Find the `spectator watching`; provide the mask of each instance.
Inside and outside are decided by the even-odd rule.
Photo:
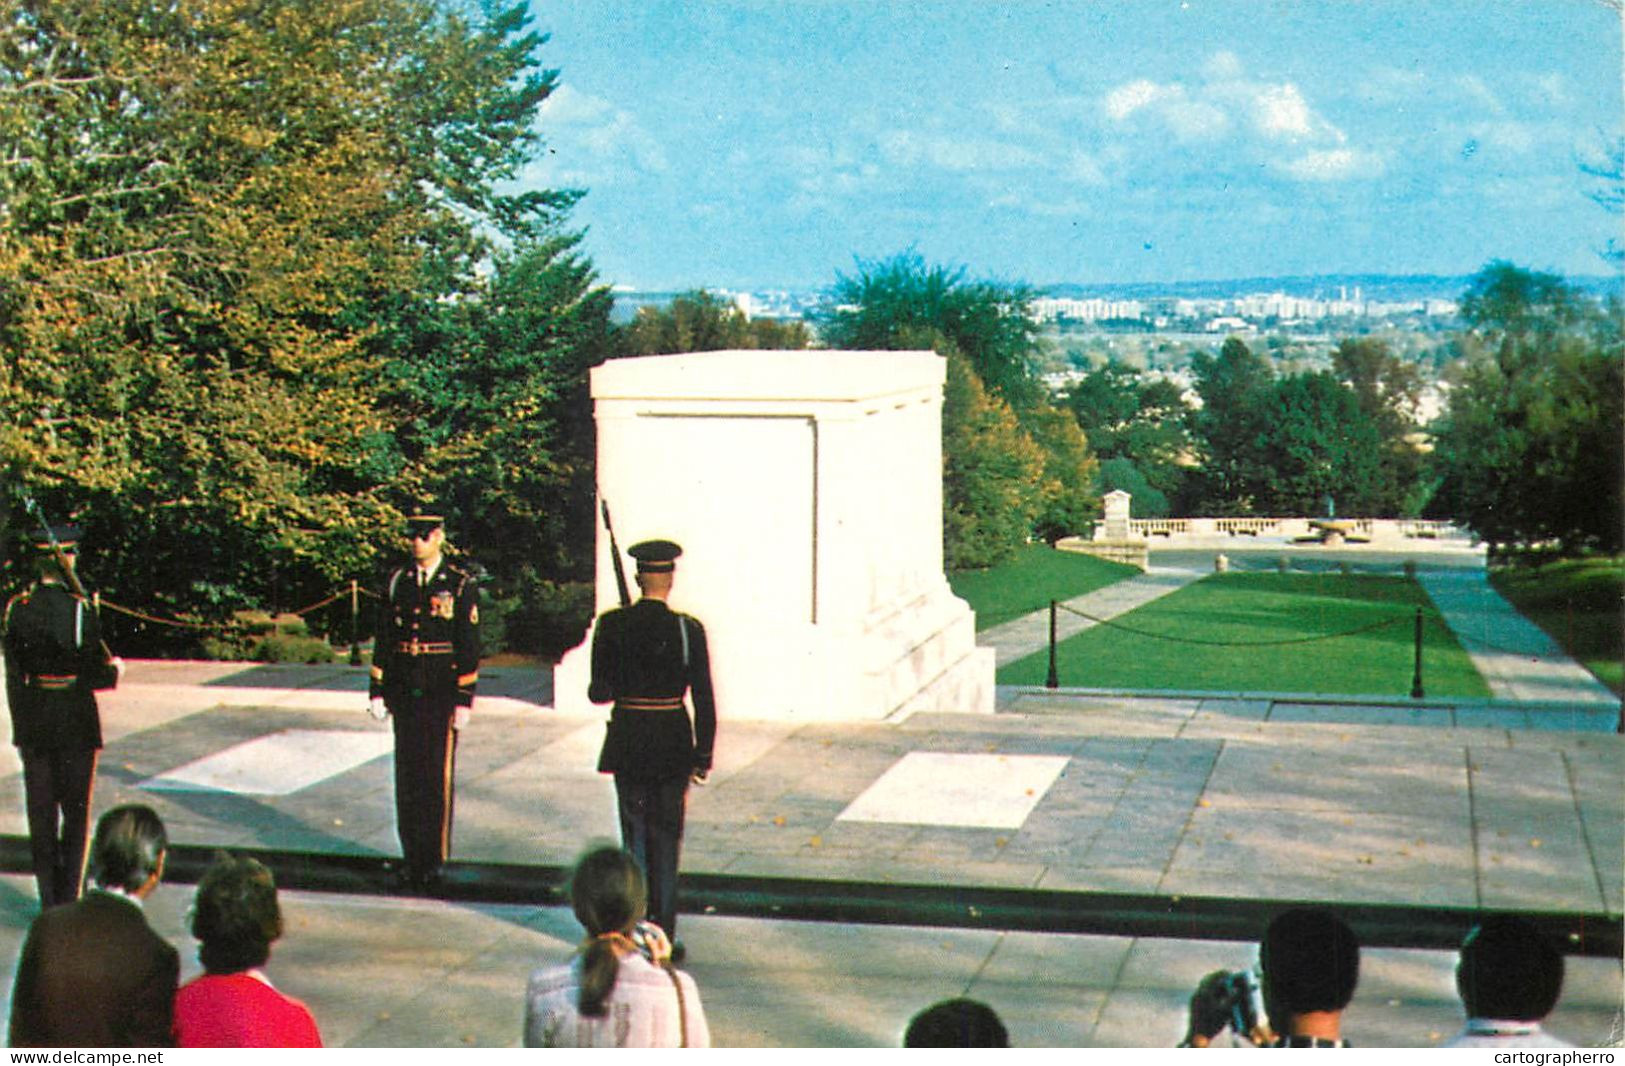
[[[1573,1046],[1545,1032],[1541,1023],[1558,1002],[1564,977],[1564,958],[1557,948],[1530,922],[1512,915],[1487,917],[1469,933],[1461,948],[1455,980],[1468,1017],[1463,1030],[1444,1047],[1532,1047],[1561,1048]]]
[[[303,1003],[276,990],[262,968],[269,958],[270,946],[284,931],[274,878],[269,870],[255,859],[221,854],[201,879],[195,895],[190,929],[200,942],[199,956],[206,973],[180,988],[175,1007],[178,1042],[180,1047],[322,1047],[321,1038],[312,1014]]]

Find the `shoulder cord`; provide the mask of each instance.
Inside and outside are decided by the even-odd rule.
[[[671,979],[676,994],[679,1013],[680,1047],[688,1048],[688,1033],[685,998],[677,970],[667,961],[660,964]]]
[[[677,1000],[679,1015],[680,1047],[688,1047],[688,1034],[685,997],[677,971],[668,959],[655,965],[664,970],[672,982]],[[596,939],[609,941],[624,951],[641,953],[642,949],[623,933],[616,931],[599,935]]]
[[[664,970],[672,982],[678,1003],[679,1017],[680,1047],[688,1047],[688,1030],[686,1016],[686,1003],[678,972],[668,959],[656,964],[660,969]],[[625,934],[618,931],[601,934],[593,939],[611,942],[620,950],[630,953],[641,953],[642,949]],[[591,941],[583,944],[580,950],[584,952]]]
[[[686,617],[678,613],[677,618],[679,626],[682,650],[682,663],[685,675],[690,662],[689,638],[686,623]]]

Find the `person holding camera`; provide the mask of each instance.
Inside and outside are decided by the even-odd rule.
[[[1208,1047],[1227,1028],[1257,1046],[1323,1048],[1350,1046],[1341,1036],[1341,1015],[1353,997],[1358,978],[1359,948],[1352,930],[1336,915],[1319,908],[1296,908],[1279,914],[1269,925],[1260,943],[1258,980],[1254,982],[1251,974],[1216,971],[1205,976],[1191,999],[1187,1034],[1180,1047]]]
[[[1485,918],[1470,931],[1460,950],[1455,979],[1467,1017],[1463,1030],[1442,1046],[1493,1048],[1566,1048],[1574,1046],[1543,1030],[1542,1022],[1555,1006],[1561,994],[1565,965],[1562,953],[1531,921],[1514,915],[1496,915]]]
[[[527,983],[523,1041],[525,1047],[608,1048],[710,1047],[710,1034],[694,979],[672,966],[670,941],[658,925],[643,920],[649,903],[644,872],[629,853],[610,845],[592,849],[576,863],[570,887],[573,911],[588,935],[572,961],[561,966],[538,968]]]

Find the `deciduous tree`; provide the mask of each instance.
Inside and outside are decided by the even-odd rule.
[[[577,194],[500,191],[537,145],[534,116],[555,78],[536,64],[543,38],[529,29],[525,9],[404,0],[0,0],[0,403],[0,472],[88,525],[109,594],[166,613],[219,614],[241,605],[290,604],[367,570],[398,509],[445,478],[444,459],[475,429],[457,424],[482,371],[470,369],[463,304],[484,298],[496,248],[548,242]]]
[[[1564,280],[1494,261],[1475,277],[1462,304],[1479,344],[1449,395],[1449,407],[1434,429],[1436,467],[1442,480],[1434,505],[1436,512],[1464,523],[1485,540],[1507,546],[1555,542],[1567,550],[1596,549],[1618,551],[1621,545],[1621,493],[1625,475],[1620,428],[1625,416],[1624,358],[1617,321]]]

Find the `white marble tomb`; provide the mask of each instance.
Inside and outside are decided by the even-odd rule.
[[[876,720],[915,710],[992,712],[994,700],[994,652],[976,647],[973,613],[949,588],[942,567],[941,415],[944,359],[929,351],[720,351],[614,360],[590,372],[598,439],[598,485],[612,512],[620,548],[648,538],[669,538],[683,544],[671,603],[706,624],[721,717],[782,720]],[[585,711],[591,635],[555,671],[555,700],[560,710]],[[618,604],[607,535],[599,523],[595,605],[600,613]]]

